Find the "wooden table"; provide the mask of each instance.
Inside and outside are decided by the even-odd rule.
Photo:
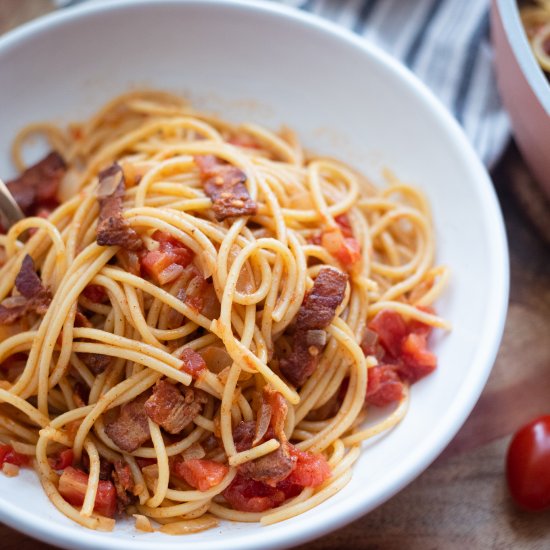
[[[540,227],[548,223],[539,215],[538,229],[524,206],[537,205],[533,211],[550,212],[541,198],[520,192],[530,182],[525,167],[515,148],[512,144],[492,174],[505,218],[510,248],[511,264],[511,287],[510,304],[503,342],[492,374],[479,402],[464,426],[443,454],[417,479],[404,490],[381,507],[346,527],[302,548],[310,550],[326,550],[346,547],[363,550],[394,549],[420,550],[465,548],[534,549],[550,548],[550,512],[530,514],[519,511],[510,501],[504,481],[504,458],[510,435],[515,429],[535,415],[550,412],[550,241],[541,236]],[[53,9],[51,0],[0,0],[0,34],[25,21]],[[5,550],[39,550],[52,548],[0,524],[0,547]]]

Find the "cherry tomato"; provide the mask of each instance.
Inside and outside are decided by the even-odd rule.
[[[535,511],[550,507],[550,414],[538,418],[518,430],[512,439],[508,450],[506,464],[506,476],[511,495],[517,503],[525,509]]]

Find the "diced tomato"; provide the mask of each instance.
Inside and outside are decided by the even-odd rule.
[[[401,350],[401,344],[408,332],[406,323],[399,313],[392,310],[382,310],[372,319],[368,326],[372,330],[378,334],[379,341],[388,353],[395,358],[399,357]]]
[[[403,384],[396,371],[395,365],[382,365],[373,367],[368,370],[368,378],[366,398],[366,402],[379,407],[383,407],[394,402],[401,401],[403,394]]]
[[[297,457],[296,467],[285,480],[289,484],[294,484],[303,487],[316,487],[320,485],[332,475],[330,466],[322,454],[299,450],[294,447],[290,446],[289,452]]]
[[[297,458],[296,467],[288,476],[274,487],[263,482],[252,480],[238,473],[231,485],[222,493],[225,498],[234,509],[249,512],[262,512],[281,505],[286,499],[298,496],[304,487],[317,487],[331,476],[331,469],[323,455],[299,450],[289,444],[289,452]]]
[[[352,237],[344,237],[343,232],[338,228],[337,228],[322,232],[321,243],[323,247],[340,261],[345,268],[352,268],[361,258],[360,245],[356,239]]]
[[[277,484],[276,488],[284,493],[286,499],[292,498],[299,495],[302,491],[303,487],[295,483],[287,477],[287,478],[281,481]]]
[[[0,468],[6,463],[12,464],[18,466],[27,466],[30,462],[30,458],[26,455],[21,454],[17,452],[9,445],[0,445]]]
[[[348,215],[344,213],[339,215],[334,218],[336,222],[340,227],[341,230],[344,237],[349,238],[354,237],[353,233]]]
[[[100,303],[104,302],[107,298],[107,294],[105,289],[103,286],[92,284],[85,287],[82,293],[86,298],[95,303]]]
[[[63,470],[72,465],[74,461],[74,454],[72,449],[68,448],[60,452],[55,458],[51,458],[48,460],[51,467],[56,471]]]
[[[432,372],[437,367],[437,357],[427,348],[427,339],[432,330],[431,326],[416,320],[412,320],[407,323],[397,312],[390,310],[383,310],[376,315],[368,325],[369,329],[378,335],[378,339],[386,352],[381,356],[376,355],[382,363],[390,363],[392,373],[386,368],[384,372],[371,369],[369,385],[367,392],[367,401],[377,405],[375,401],[379,400],[382,405],[400,398],[400,389],[393,373],[397,373],[401,379],[413,383]],[[423,311],[433,313],[432,308],[422,307]],[[380,385],[370,385],[379,383]]]
[[[194,378],[199,378],[203,372],[207,367],[205,362],[202,356],[198,353],[190,348],[186,348],[181,352],[180,357],[182,361],[182,365],[181,370],[182,370],[189,374]]]
[[[212,460],[204,459],[193,459],[183,460],[179,459],[174,461],[171,468],[173,474],[182,479],[192,487],[202,491],[206,491],[220,483],[228,473],[228,467],[224,464]]]
[[[286,499],[285,492],[276,487],[272,487],[262,482],[256,481],[237,474],[231,484],[224,490],[223,495],[229,504],[236,510],[247,512],[254,512],[259,513],[276,507],[283,503]]]
[[[146,252],[141,259],[141,266],[147,273],[157,280],[159,284],[163,285],[173,281],[183,273],[183,267],[174,263],[173,255],[157,250]]]
[[[336,256],[341,263],[346,267],[350,267],[357,263],[361,258],[361,254],[359,242],[355,238],[351,237],[352,238],[344,238],[343,242],[340,248],[336,253]]]
[[[437,363],[437,359],[435,355],[427,349],[427,334],[409,333],[402,342],[402,356],[403,364],[399,367],[399,371],[402,376],[412,383],[429,374],[436,368]]]
[[[141,266],[149,275],[156,279],[159,284],[163,285],[173,281],[183,273],[183,269],[193,260],[193,252],[182,243],[167,233],[156,230],[151,237],[159,243],[159,249],[146,252],[141,256]]]
[[[84,472],[71,466],[67,466],[60,477],[58,489],[60,493],[66,501],[75,506],[80,506],[83,504],[88,483],[89,476]],[[116,510],[116,490],[114,484],[110,481],[106,481],[100,480],[98,486],[94,507],[94,510],[99,514],[108,517],[113,517]]]

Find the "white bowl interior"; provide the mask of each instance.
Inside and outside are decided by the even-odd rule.
[[[5,179],[14,173],[9,161],[9,145],[18,129],[36,120],[69,121],[88,116],[105,101],[131,87],[147,86],[185,93],[197,104],[236,121],[253,121],[276,128],[283,123],[295,129],[310,150],[342,159],[378,180],[382,167],[389,166],[399,177],[424,189],[431,200],[437,233],[439,262],[452,267],[452,283],[437,308],[455,327],[450,335],[436,334],[435,348],[439,358],[439,371],[414,386],[410,411],[398,427],[364,451],[354,470],[353,480],[344,490],[314,510],[282,524],[262,528],[253,524],[227,523],[211,531],[179,538],[133,532],[133,521],[118,525],[114,533],[93,533],[71,523],[50,505],[32,471],[13,479],[0,476],[0,519],[33,535],[70,548],[147,548],[238,548],[279,547],[298,543],[342,525],[382,503],[422,471],[446,445],[468,415],[487,378],[500,340],[507,305],[508,267],[503,224],[491,183],[460,130],[433,97],[406,71],[377,50],[335,27],[276,6],[245,3],[224,4],[215,0],[180,2],[128,2],[86,5],[31,24],[0,40],[2,127],[0,135],[0,173]]]

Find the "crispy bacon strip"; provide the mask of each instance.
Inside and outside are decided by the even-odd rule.
[[[146,394],[142,394],[135,399],[123,405],[117,419],[106,425],[105,432],[120,449],[127,452],[133,452],[150,438],[148,419],[144,405],[149,396]]]
[[[31,256],[27,254],[23,260],[20,270],[15,281],[15,287],[19,291],[20,295],[7,298],[0,304],[0,324],[10,324],[30,313],[35,313],[41,315],[45,314],[51,301],[51,294],[49,290],[45,288],[35,270],[34,262]]]
[[[129,465],[124,460],[118,460],[114,462],[114,469],[111,475],[115,488],[118,502],[124,507],[131,503],[133,499],[134,481]]]
[[[58,152],[51,152],[39,162],[25,170],[19,177],[7,182],[6,184],[19,206],[27,216],[36,215],[41,208],[51,208],[57,206],[58,202],[56,196],[59,185],[66,172],[66,163]]]
[[[251,199],[245,183],[247,178],[245,173],[238,168],[221,162],[214,155],[195,156],[195,161],[201,173],[203,186],[206,194],[212,199],[214,213],[217,220],[222,222],[225,218],[247,215],[254,215],[257,211],[257,203]]]
[[[159,380],[154,387],[153,394],[145,404],[145,411],[148,417],[168,432],[172,434],[178,434],[195,419],[200,412],[203,406],[207,401],[205,394],[199,390],[186,387],[183,394],[177,387],[166,380]]]
[[[97,244],[103,246],[119,246],[127,250],[136,251],[143,247],[142,240],[122,215],[123,200],[125,192],[125,184],[124,173],[119,164],[115,163],[108,168],[99,173],[98,195],[100,206],[99,220],[97,228]]]
[[[318,275],[310,292],[305,298],[298,313],[293,343],[294,347],[290,356],[280,361],[280,369],[284,376],[293,384],[297,386],[302,386],[315,370],[318,363],[318,356],[324,347],[324,344],[308,339],[308,332],[324,329],[332,322],[337,308],[343,302],[348,276],[333,268],[328,267],[320,270]]]
[[[93,374],[98,375],[104,372],[111,364],[111,357],[106,355],[95,353],[80,353],[80,358]]]
[[[284,426],[288,409],[287,403],[281,394],[267,385],[263,387],[262,398],[262,403],[259,411],[254,433],[254,439],[248,448],[257,444],[264,439],[268,439],[274,436],[280,441],[281,445],[278,449],[262,457],[244,464],[239,468],[239,472],[247,478],[262,482],[273,487],[288,476],[295,468],[297,460],[292,453],[284,431]],[[238,451],[244,442],[237,440],[239,425],[233,434]],[[246,429],[242,426],[243,434],[247,438]]]
[[[260,458],[246,463],[239,467],[239,473],[248,478],[265,483],[270,486],[275,487],[277,483],[288,477],[295,468],[297,462],[297,458],[289,452],[289,444],[285,441],[278,449]]]

